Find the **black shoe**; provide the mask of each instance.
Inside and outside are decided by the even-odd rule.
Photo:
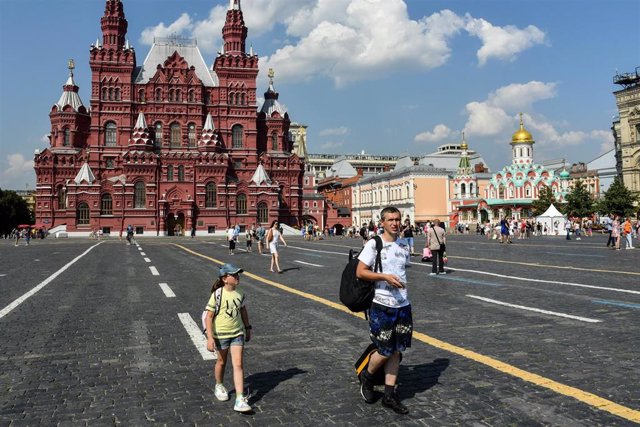
[[[382,405],[391,409],[395,412],[399,414],[405,414],[409,413],[409,409],[404,405],[400,401],[396,393],[389,395],[385,395],[382,401]]]
[[[376,395],[371,381],[366,374],[366,370],[363,370],[359,377],[360,383],[360,392],[366,403],[374,403],[376,399]]]

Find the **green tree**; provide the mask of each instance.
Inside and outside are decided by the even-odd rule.
[[[603,195],[603,197],[598,204],[598,211],[603,214],[607,214],[611,213],[622,216],[631,216],[635,211],[634,203],[637,199],[626,187],[620,177],[616,176],[613,182],[609,188]]]
[[[533,216],[538,216],[544,213],[548,209],[550,205],[556,203],[556,199],[551,188],[546,186],[540,188],[539,196],[537,200],[534,200],[531,207]]]
[[[24,223],[28,224],[32,223],[32,215],[25,200],[20,197],[17,193],[13,191],[0,189],[0,218],[2,219],[0,222],[0,234],[9,234],[16,226]]]
[[[592,215],[594,212],[594,202],[591,196],[583,184],[581,180],[578,180],[570,192],[566,195],[566,204],[564,208],[564,213],[571,217],[586,217]]]

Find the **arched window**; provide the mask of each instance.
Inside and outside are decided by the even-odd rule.
[[[196,129],[195,124],[191,123],[188,126],[188,143],[189,147],[194,147],[196,144]]]
[[[234,105],[235,103],[235,94],[233,93],[232,92],[229,96],[229,103],[230,105]]]
[[[115,147],[117,144],[117,128],[115,123],[113,122],[107,122],[105,126],[105,146],[111,147]]]
[[[170,137],[170,146],[173,148],[179,148],[181,145],[181,128],[179,124],[177,123],[173,123],[170,127],[171,136]]]
[[[108,88],[104,87],[102,89],[102,100],[107,100],[107,89]]]
[[[144,89],[140,89],[138,93],[139,95],[139,101],[141,102],[145,102],[145,91]]]
[[[167,181],[173,181],[174,177],[174,170],[172,165],[168,165],[167,168]]]
[[[112,215],[112,196],[108,193],[106,193],[101,196],[101,215]]]
[[[474,193],[474,188],[473,183],[470,183],[469,186],[469,192],[472,198],[473,197],[475,196]]]
[[[155,92],[155,101],[161,101],[162,99],[162,92],[161,88],[157,88]]]
[[[58,209],[66,209],[66,192],[65,187],[61,185],[61,186],[58,187],[57,199],[58,203]]]
[[[169,90],[169,94],[168,98],[169,102],[173,102],[174,100],[174,90],[172,89]]]
[[[64,131],[64,133],[63,146],[67,146],[71,145],[71,133],[69,128],[65,128]]]
[[[278,150],[278,137],[277,132],[274,132],[271,134],[272,150]]]
[[[257,218],[259,223],[267,223],[268,221],[268,208],[267,203],[263,202],[260,202],[257,207],[257,214],[258,218]]]
[[[113,91],[115,92],[115,99],[116,101],[120,101],[121,100],[120,95],[120,90],[121,89],[117,88]]]
[[[178,168],[178,181],[180,182],[184,181],[184,167],[183,165],[179,165]]]
[[[176,91],[176,96],[175,101],[180,102],[182,101],[182,96],[181,91],[182,90],[178,89]]]
[[[531,196],[531,189],[528,185],[525,189],[525,195],[527,198]]]
[[[232,148],[242,148],[243,146],[243,127],[240,125],[234,125],[232,128]]]
[[[498,198],[500,199],[504,199],[505,197],[505,190],[503,185],[500,185],[498,189]]]
[[[195,102],[195,94],[194,90],[190,90],[188,93],[188,101],[191,102]]]
[[[461,183],[461,197],[465,197],[466,193],[466,187],[465,183]]]
[[[145,208],[146,203],[145,184],[141,181],[137,181],[134,187],[134,208]]]
[[[217,203],[217,196],[216,185],[214,182],[210,182],[206,185],[205,190],[205,207],[208,208],[215,208]]]
[[[246,105],[246,98],[244,93],[243,92],[240,96],[240,104],[242,105]]]
[[[239,215],[243,215],[247,214],[247,200],[246,195],[241,193],[242,194],[238,194],[236,202],[236,213]]]
[[[77,208],[76,217],[76,221],[77,225],[88,225],[89,223],[90,216],[89,215],[89,207],[87,203],[82,202],[78,204]]]
[[[155,143],[157,147],[161,147],[162,146],[163,134],[162,124],[158,121],[155,125]]]

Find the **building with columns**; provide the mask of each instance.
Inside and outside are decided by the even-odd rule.
[[[269,223],[276,219],[288,225],[298,225],[301,219],[304,165],[300,157],[293,153],[289,133],[290,119],[274,87],[272,70],[264,104],[258,110],[257,95],[258,56],[246,48],[247,29],[239,0],[230,0],[222,33],[225,45],[208,66],[195,41],[176,37],[156,39],[143,64],[138,64],[136,52],[126,38],[128,23],[124,11],[125,0],[105,0],[105,9],[101,21],[102,36],[90,48],[91,87],[89,107],[84,105],[74,80],[74,63],[69,63],[69,76],[59,100],[50,110],[50,147],[36,154],[34,159],[37,185],[36,220],[50,228],[63,227],[71,235],[82,235],[100,229],[107,233],[119,233],[130,224],[142,235],[169,235],[194,230],[199,235],[222,231],[231,224]]]
[[[614,92],[619,116],[612,126],[615,142],[617,164],[625,185],[635,196],[640,196],[640,67],[636,67],[634,73],[617,74],[613,79],[614,83],[623,86],[621,90]]]

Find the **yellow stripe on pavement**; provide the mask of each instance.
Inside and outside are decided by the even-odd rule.
[[[640,411],[621,405],[596,395],[555,381],[537,374],[526,371],[504,362],[446,342],[419,332],[414,331],[413,337],[419,341],[432,346],[480,363],[512,376],[577,400],[594,407],[631,421],[640,423]],[[354,313],[342,305],[318,296],[289,287],[254,274],[245,271],[244,275],[287,292],[300,296],[325,305],[354,316],[364,319],[363,313]],[[178,244],[172,244],[194,255],[211,261],[218,264],[225,264],[223,261],[201,254]]]

